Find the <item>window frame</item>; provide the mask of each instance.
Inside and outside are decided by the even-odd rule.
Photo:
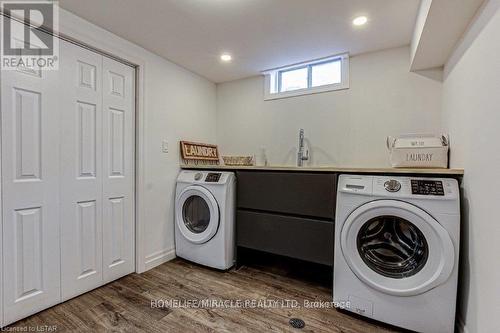
[[[347,53],[337,55],[306,62],[296,64],[273,69],[262,72],[264,76],[264,100],[271,100],[291,97],[339,90],[348,89],[349,87],[349,54]],[[317,65],[320,65],[336,61],[340,61],[341,69],[341,82],[337,83],[312,87],[312,68]],[[307,88],[298,89],[289,91],[281,92],[282,84],[282,74],[294,70],[302,69],[307,67],[308,71],[307,80]]]

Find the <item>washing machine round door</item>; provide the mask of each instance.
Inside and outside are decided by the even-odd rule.
[[[181,192],[176,201],[176,223],[178,228],[183,236],[192,243],[199,244],[205,243],[212,239],[218,230],[219,222],[219,208],[216,200],[212,193],[202,186],[189,186]]]
[[[341,247],[342,253],[350,268],[359,279],[369,286],[384,293],[400,296],[409,296],[421,294],[439,285],[448,279],[453,269],[455,261],[455,253],[452,241],[447,231],[431,216],[423,210],[411,204],[395,200],[379,200],[362,205],[351,213],[343,225],[341,233]]]

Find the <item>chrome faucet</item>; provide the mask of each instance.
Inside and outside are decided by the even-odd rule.
[[[305,155],[304,152],[304,129],[300,129],[299,132],[299,141],[297,157],[297,166],[302,168],[304,161],[309,160],[309,151],[307,150],[305,150]]]

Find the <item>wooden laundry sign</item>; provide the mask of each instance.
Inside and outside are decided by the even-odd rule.
[[[219,164],[219,155],[218,148],[216,145],[200,143],[185,141],[180,141],[181,151],[181,156],[185,164],[204,164],[215,165]]]

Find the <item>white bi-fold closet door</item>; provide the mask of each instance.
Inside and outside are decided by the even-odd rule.
[[[134,271],[134,226],[133,222],[134,210],[133,182],[134,178],[134,108],[134,69],[90,51],[68,43],[61,43],[60,71],[66,74],[60,79],[65,92],[61,97],[61,175],[60,186],[61,202],[62,296],[66,299]]]
[[[59,144],[59,108],[57,94],[59,73],[55,71],[31,71],[20,68],[15,71],[1,71],[2,171],[2,210],[3,304],[4,324],[17,320],[56,303],[60,300],[60,259],[59,204],[60,161]]]
[[[135,72],[133,68],[94,52],[65,41],[60,41],[60,66],[58,71],[4,71],[1,78],[2,110],[2,155],[3,293],[3,324],[7,324],[99,286],[134,271],[134,136]]]

